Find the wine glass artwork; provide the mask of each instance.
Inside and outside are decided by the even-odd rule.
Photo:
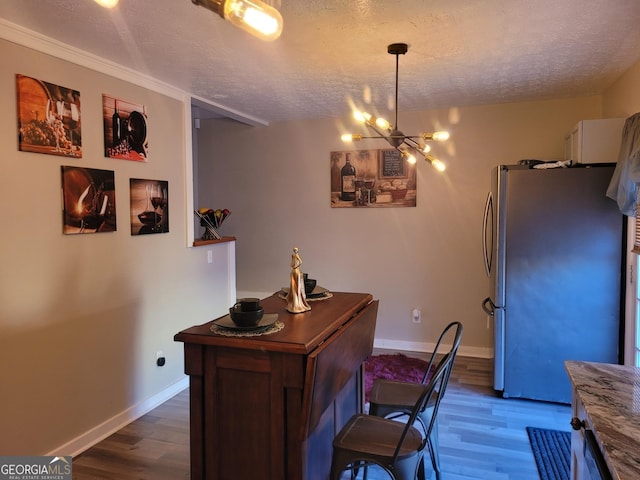
[[[146,202],[144,211],[137,215],[142,224],[151,228],[151,232],[155,232],[157,225],[161,222],[162,218],[161,214],[157,212],[158,200],[156,186],[148,184],[144,186]]]
[[[56,143],[55,147],[54,152],[60,152],[60,127],[62,126],[62,122],[58,119],[57,112],[57,105],[54,111],[54,105],[52,101],[48,98],[46,106],[46,119],[54,135]]]
[[[18,148],[22,151],[61,156],[82,157],[81,106],[79,91],[23,75],[16,74],[18,125]]]
[[[62,166],[62,189],[64,210],[63,215],[63,234],[79,234],[105,232],[111,232],[116,230],[116,210],[115,206],[116,198],[114,184],[115,177],[113,171],[69,166]]]
[[[375,178],[373,177],[366,177],[364,183],[364,187],[367,191],[367,204],[371,204],[371,194],[375,185]]]
[[[66,114],[63,118],[64,127],[65,126],[69,133],[68,145],[69,149],[69,155],[74,156],[78,156],[76,152],[76,147],[74,144],[74,131],[78,128],[80,116],[80,112],[78,106],[75,102],[76,100],[71,92],[69,92],[68,99],[69,109],[65,112]]]
[[[155,218],[154,231],[163,231],[163,224],[162,220],[167,204],[167,190],[159,185],[150,185],[151,199],[151,203],[155,213]]]
[[[168,181],[158,180],[130,179],[131,203],[131,235],[138,235],[169,232],[169,228],[168,215],[169,211],[168,204]]]
[[[356,191],[358,196],[357,201],[359,205],[364,205],[365,203],[365,195],[364,186],[365,180],[363,176],[356,176],[355,185],[356,187]]]
[[[81,195],[78,201],[78,209],[81,213],[80,229],[80,233],[84,233],[85,229],[90,229],[98,231],[104,222],[109,200],[108,196],[104,190],[103,185],[96,189],[95,185],[92,182]]]

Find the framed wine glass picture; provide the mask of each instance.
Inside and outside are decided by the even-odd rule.
[[[84,234],[116,231],[116,212],[115,175],[114,171],[70,166],[61,166],[62,182],[63,206],[63,234]]]
[[[401,156],[396,149],[378,149],[370,150],[336,151],[330,153],[331,187],[331,208],[356,208],[415,207],[417,194],[416,170],[415,165],[408,164]]]
[[[147,116],[145,106],[103,94],[104,151],[106,157],[133,161],[144,162],[148,161]]]
[[[169,233],[169,210],[168,181],[160,180],[138,179],[130,178],[130,215],[131,235],[140,235],[164,233]]]
[[[18,110],[18,147],[20,151],[39,153],[78,158],[82,156],[81,108],[79,91],[23,75],[17,73],[16,78]]]

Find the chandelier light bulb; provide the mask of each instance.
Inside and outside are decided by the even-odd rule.
[[[344,134],[341,136],[341,140],[345,142],[359,141],[363,139],[362,135],[358,134]]]
[[[94,0],[101,6],[107,8],[113,8],[117,5],[119,0]]]
[[[402,157],[410,164],[414,165],[417,161],[414,155],[411,153],[406,149],[398,149],[400,152]]]
[[[276,39],[280,36],[283,26],[283,22],[282,17],[276,9],[258,0],[227,0],[224,4],[223,17],[233,24],[264,40],[271,41]]]
[[[383,118],[377,118],[375,122],[377,126],[381,128],[389,131],[392,129],[391,126],[390,122]]]
[[[357,110],[353,110],[353,115],[354,119],[360,123],[365,123],[367,122],[367,118],[370,118],[370,115],[368,113]]]
[[[435,158],[430,155],[428,155],[424,158],[429,161],[434,168],[440,172],[444,172],[446,169],[446,165],[441,161]]]
[[[425,154],[430,152],[431,151],[431,147],[427,144],[426,143],[422,149],[422,152],[425,153]]]
[[[260,0],[191,0],[194,4],[202,6],[216,13],[234,25],[263,40],[270,41],[277,39],[281,34],[283,27],[283,21],[280,12],[271,6],[266,4]]]
[[[444,141],[449,140],[450,136],[449,132],[445,131],[438,131],[436,132],[430,133],[426,133],[422,134],[423,138],[428,141],[432,140],[437,141]]]

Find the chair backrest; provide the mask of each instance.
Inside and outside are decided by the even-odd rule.
[[[422,379],[422,383],[425,384],[428,380],[431,372],[435,365],[441,363],[444,359],[444,357],[436,364],[437,357],[442,354],[439,349],[444,345],[444,340],[450,340],[450,349],[443,355],[451,354],[455,357],[456,354],[461,341],[463,327],[461,322],[455,321],[450,323],[445,327],[440,335],[430,359]]]
[[[418,422],[423,426],[424,435],[422,444],[420,448],[424,448],[433,428],[438,407],[440,395],[437,393],[450,372],[455,357],[448,352],[443,359],[439,363],[434,373],[424,387],[420,396],[412,409],[393,456],[393,464],[400,452],[405,439],[410,429]],[[429,425],[423,425],[420,419],[420,415],[429,405],[432,398],[435,398],[435,407]]]
[[[417,421],[421,425],[424,433],[423,442],[420,448],[424,448],[434,426],[440,403],[444,395],[453,367],[456,355],[460,345],[462,337],[463,327],[460,322],[452,322],[443,330],[433,355],[428,371],[429,372],[439,346],[442,342],[449,332],[453,332],[453,340],[450,348],[438,362],[432,375],[428,375],[428,380],[419,398],[412,409],[393,457],[394,464],[401,449],[403,443],[410,429]],[[432,409],[429,424],[425,425],[420,414],[425,411],[426,407]]]

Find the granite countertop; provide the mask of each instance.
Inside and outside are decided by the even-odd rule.
[[[614,479],[625,480],[640,480],[640,368],[619,365],[576,361],[566,361],[565,366],[571,381],[593,425],[595,435]]]

